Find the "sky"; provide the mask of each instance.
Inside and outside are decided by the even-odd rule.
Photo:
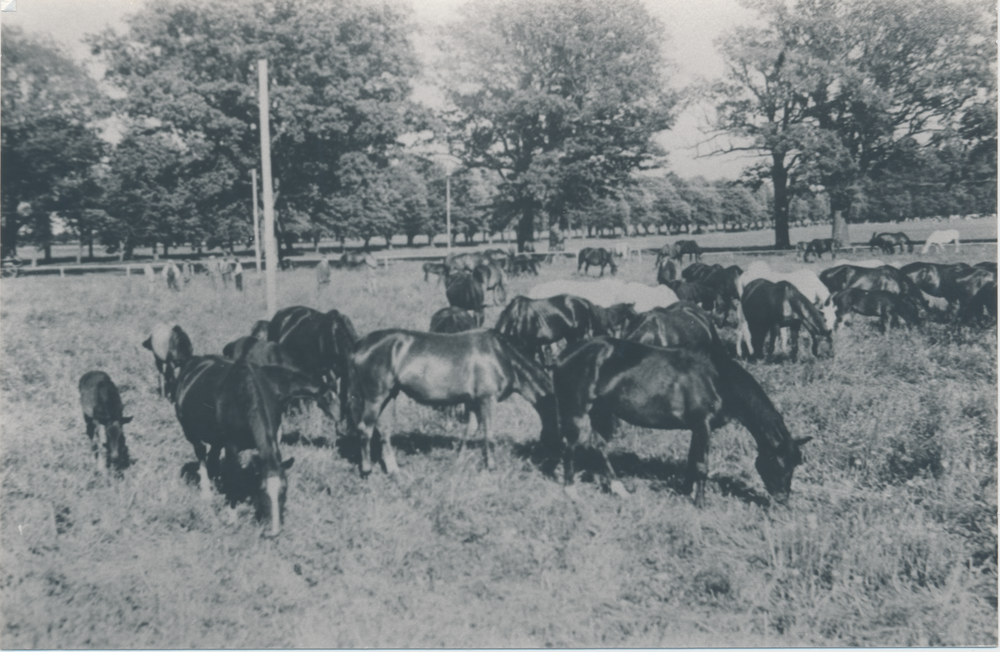
[[[740,6],[737,0],[643,0],[650,14],[661,21],[669,37],[663,45],[665,54],[677,66],[672,78],[679,86],[720,76],[724,70],[722,58],[715,52],[714,41],[725,32],[752,20],[752,13]],[[47,34],[73,58],[85,62],[90,55],[82,39],[85,35],[102,31],[109,26],[119,31],[125,29],[124,17],[140,9],[147,0],[0,0],[0,23],[21,26],[25,31]],[[670,168],[686,179],[700,174],[708,179],[735,178],[751,160],[736,157],[698,156],[709,151],[707,146],[697,144],[705,139],[703,132],[705,107],[693,106],[681,113],[673,129],[659,136],[658,140],[669,152]],[[428,27],[444,24],[456,18],[456,9],[466,0],[412,0],[418,22]]]

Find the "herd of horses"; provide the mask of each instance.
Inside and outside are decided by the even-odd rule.
[[[779,503],[786,502],[806,438],[794,438],[776,407],[738,357],[764,358],[790,333],[790,359],[797,360],[799,331],[808,333],[814,357],[833,356],[833,331],[850,314],[879,316],[882,326],[919,326],[931,312],[926,296],[945,300],[953,311],[943,317],[965,324],[996,316],[996,263],[956,264],[912,263],[901,268],[871,263],[837,265],[817,275],[807,268],[780,275],[758,260],[746,269],[701,263],[699,247],[677,243],[662,250],[655,263],[657,286],[613,280],[562,280],[541,284],[508,301],[505,282],[510,272],[531,273],[506,252],[464,253],[423,268],[442,277],[448,304],[432,316],[429,330],[384,329],[360,336],[346,313],[295,306],[280,310],[225,346],[221,355],[195,355],[191,340],[179,324],[158,324],[142,345],[153,353],[162,395],[173,404],[179,425],[196,454],[198,484],[206,497],[214,485],[234,504],[249,477],[266,536],[281,533],[288,471],[294,460],[281,457],[282,417],[293,403],[312,403],[360,443],[359,472],[365,478],[379,461],[387,474],[399,469],[389,435],[378,427],[382,413],[401,394],[430,407],[463,406],[470,419],[458,453],[469,438],[481,437],[486,469],[495,468],[492,438],[495,405],[516,392],[535,408],[541,425],[537,448],[543,473],[554,477],[561,461],[563,484],[572,487],[579,448],[592,449],[602,461],[599,476],[612,493],[625,493],[603,449],[621,421],[656,430],[689,430],[692,434],[682,490],[704,505],[711,432],[729,420],[742,424],[757,442],[756,468],[768,493]],[[80,381],[81,405],[99,464],[121,472],[129,463],[121,398],[111,378],[102,372],[87,372]],[[586,265],[615,267],[612,252],[594,248],[580,252],[577,274],[587,276]],[[504,306],[492,328],[484,328],[486,302]],[[246,469],[240,465],[240,451],[255,450],[254,462]],[[728,345],[719,333],[732,328],[736,346]],[[103,443],[94,438],[99,425],[104,429]]]

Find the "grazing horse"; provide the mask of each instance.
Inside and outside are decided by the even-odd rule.
[[[179,375],[175,412],[185,436],[192,445],[198,460],[202,495],[209,499],[211,477],[217,474],[220,455],[224,448],[229,479],[236,479],[239,469],[239,451],[255,449],[263,467],[259,506],[268,526],[266,534],[273,537],[280,533],[287,486],[286,471],[292,465],[294,457],[283,461],[278,444],[282,414],[288,402],[295,399],[311,398],[330,415],[325,397],[326,387],[298,371],[278,366],[259,366],[243,361],[234,362],[215,356],[203,356],[189,360]]]
[[[689,261],[700,261],[701,255],[703,251],[699,245],[693,240],[677,240],[671,246],[670,253],[670,257],[679,263],[683,263],[683,255],[689,255]]]
[[[692,264],[682,272],[682,278],[689,282],[702,282],[716,291],[723,304],[722,308],[727,316],[731,316],[737,327],[744,322],[740,300],[744,289],[743,272],[739,266],[733,265],[727,268],[718,264],[708,265],[697,262]]]
[[[438,277],[438,283],[440,283],[442,279],[446,277],[448,270],[447,266],[442,262],[425,262],[422,267],[424,274],[424,279],[426,283],[429,279],[429,277],[432,273]]]
[[[129,465],[128,451],[122,426],[132,421],[133,417],[124,417],[122,401],[118,390],[108,374],[102,371],[91,371],[84,374],[79,381],[80,400],[86,426],[86,433],[91,443],[93,453],[98,466],[101,466],[101,449],[105,450],[103,468],[121,470]],[[104,442],[99,436],[95,437],[99,425],[104,431]]]
[[[891,233],[874,233],[869,243],[871,252],[877,247],[881,249],[884,253],[891,254],[895,253],[895,246],[900,247],[900,253],[903,253],[905,246],[911,254],[913,251],[913,243],[903,232]]]
[[[578,255],[578,273],[583,267],[583,274],[587,274],[590,266],[598,266],[602,269],[600,275],[603,276],[605,267],[609,266],[612,274],[617,274],[617,267],[615,263],[613,254],[606,249],[602,248],[588,248],[581,249]]]
[[[377,268],[378,264],[375,259],[371,254],[364,254],[349,252],[345,252],[342,256],[339,262],[339,267],[353,270],[365,266],[371,269]]]
[[[164,267],[162,271],[163,276],[166,280],[168,289],[176,291],[180,290],[179,282],[181,278],[181,273],[178,267],[172,262],[168,262]]]
[[[175,371],[184,365],[193,355],[193,349],[190,338],[179,325],[171,325],[159,323],[154,326],[151,336],[141,343],[143,347],[153,352],[156,366],[159,375],[158,389],[160,394],[173,402],[175,395]]]
[[[446,274],[450,274],[464,270],[471,271],[480,265],[492,262],[491,256],[485,253],[473,252],[458,254],[453,254],[445,258]]]
[[[535,356],[543,366],[552,366],[551,353],[547,346],[565,340],[567,346],[581,340],[610,334],[611,326],[607,323],[605,310],[580,297],[565,294],[545,299],[533,300],[523,296],[516,296],[500,314],[494,330],[507,338],[524,354],[530,358]]]
[[[660,347],[681,347],[688,350],[699,350],[710,351],[717,347],[722,347],[721,340],[709,314],[695,303],[682,300],[666,308],[659,308],[651,310],[638,316],[622,339]]]
[[[672,259],[667,258],[657,267],[657,283],[663,285],[668,285],[673,281],[677,279],[677,268]]]
[[[294,306],[277,311],[269,324],[268,341],[279,344],[295,366],[317,383],[323,383],[332,387],[339,385],[338,395],[343,406],[347,398],[348,359],[358,337],[352,322],[347,316],[334,309],[325,314],[304,306]]]
[[[449,275],[446,280],[446,295],[450,306],[461,308],[476,313],[479,323],[483,323],[485,307],[485,293],[481,277],[473,272],[463,270]]]
[[[507,269],[511,276],[516,276],[526,274],[538,275],[538,262],[532,254],[528,253],[517,253],[511,252],[507,265]]]
[[[575,449],[581,445],[593,447],[597,438],[580,436],[589,415],[591,429],[606,441],[612,436],[616,417],[637,426],[662,430],[679,429],[691,430],[692,434],[683,491],[688,494],[697,486],[695,505],[704,506],[711,430],[732,418],[744,425],[757,442],[758,454],[755,465],[768,492],[779,502],[784,503],[789,496],[794,468],[802,462],[800,447],[812,438],[792,439],[782,418],[756,380],[738,363],[717,352],[710,354],[678,348],[662,348],[607,338],[599,338],[585,344],[563,360],[554,371],[560,430],[557,437],[545,437],[552,432],[543,429],[543,448],[551,453],[562,453],[565,485],[570,485],[574,482],[573,461]],[[601,446],[597,445],[613,493],[624,493]]]
[[[819,277],[822,283],[832,292],[837,292],[852,287],[870,291],[875,290],[885,291],[908,296],[919,306],[921,310],[925,310],[927,305],[918,287],[906,272],[888,265],[876,268],[866,268],[849,265],[841,265],[824,270]]]
[[[615,256],[625,259],[629,258],[632,250],[630,245],[626,242],[621,242],[615,244],[612,249]]]
[[[982,262],[976,263],[973,267],[984,269],[992,272],[995,276],[997,273],[997,261],[984,261]]]
[[[835,310],[829,305],[828,315],[822,312],[790,283],[786,281],[774,283],[765,279],[756,279],[746,286],[742,300],[744,313],[751,336],[751,344],[754,351],[751,355],[759,359],[765,355],[764,344],[768,340],[768,353],[773,353],[781,327],[788,327],[791,331],[791,359],[797,361],[799,329],[804,326],[811,336],[813,355],[818,358],[833,355],[832,328],[835,322]]]
[[[942,253],[944,250],[944,245],[948,243],[954,243],[955,254],[959,252],[960,244],[958,230],[951,229],[949,230],[942,230],[934,231],[926,240],[921,250],[921,254],[927,254],[935,245]]]
[[[488,262],[476,266],[473,270],[473,274],[480,282],[485,292],[492,291],[493,303],[495,305],[505,303],[507,298],[507,293],[504,284],[505,276],[503,271],[493,262]]]
[[[461,308],[451,307],[447,307],[439,310],[431,316],[429,331],[435,333],[456,333],[475,329],[481,327],[482,323],[478,320],[479,314],[470,312]]]
[[[810,254],[815,254],[817,258],[822,259],[822,254],[829,252],[835,261],[838,251],[842,246],[839,240],[830,238],[824,239],[814,239],[809,242],[804,249],[802,257],[803,262],[809,262],[809,258]]]
[[[922,321],[917,307],[908,296],[900,295],[878,290],[868,291],[855,288],[850,288],[834,294],[831,300],[836,309],[837,317],[835,327],[846,322],[845,318],[851,314],[880,318],[879,324],[881,332],[885,333],[889,326],[900,326],[900,320],[906,325],[919,325]]]
[[[547,373],[492,330],[481,329],[454,334],[438,334],[393,329],[373,332],[360,340],[351,357],[351,393],[348,405],[351,425],[358,432],[361,446],[360,472],[364,477],[372,470],[370,447],[372,435],[377,433],[382,445],[382,459],[387,473],[395,473],[398,469],[389,436],[377,430],[378,418],[388,403],[402,393],[423,405],[442,406],[464,404],[467,412],[475,413],[485,443],[484,452],[487,468],[494,468],[490,437],[495,403],[505,400],[513,392],[517,392],[534,405],[542,420],[543,437],[552,437],[546,431],[555,429],[556,416],[551,382]]]
[[[284,366],[291,368],[297,368],[296,363],[279,343],[267,341],[263,341],[252,336],[250,337],[242,337],[227,344],[223,349],[223,357],[234,361],[243,360],[259,366],[271,365]]]
[[[688,281],[676,280],[665,284],[674,291],[680,302],[688,302],[700,305],[702,309],[710,313],[716,312],[716,310],[722,307],[719,294],[715,288],[702,281]]]

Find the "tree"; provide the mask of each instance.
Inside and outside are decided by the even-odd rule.
[[[716,128],[747,140],[733,148],[767,153],[770,161],[758,171],[773,183],[776,246],[788,247],[788,202],[795,192],[818,185],[826,190],[834,217],[847,213],[867,180],[887,162],[901,143],[933,144],[931,136],[955,122],[970,106],[989,96],[990,67],[996,56],[982,57],[983,44],[995,40],[983,11],[975,6],[942,0],[887,0],[876,3],[865,0],[801,0],[791,5],[775,0],[755,3],[766,26],[741,28],[719,40],[728,67],[726,79],[714,87],[718,113]]]
[[[2,30],[2,90],[1,95],[3,120],[0,129],[0,165],[4,171],[0,179],[0,242],[4,255],[15,255],[20,231],[27,226],[29,240],[45,248],[48,259],[51,234],[50,216],[53,212],[83,210],[96,193],[91,181],[93,170],[100,160],[104,144],[99,135],[99,121],[104,116],[105,104],[96,84],[84,70],[61,53],[55,45],[24,34],[20,29],[3,25]]]
[[[568,212],[607,196],[617,197],[628,184],[630,172],[655,161],[660,154],[650,137],[672,125],[677,98],[667,87],[660,45],[664,38],[661,26],[649,16],[638,0],[609,3],[596,0],[554,0],[528,1],[476,0],[463,7],[463,19],[451,33],[456,46],[449,97],[457,109],[452,122],[467,165],[492,170],[501,176],[494,208],[499,216],[516,221],[519,248],[533,238],[537,216],[546,213],[567,227]]]
[[[360,184],[356,177],[345,183],[342,174],[381,174],[391,163],[398,135],[407,129],[412,114],[406,99],[417,63],[409,39],[409,12],[392,3],[377,4],[356,0],[224,0],[208,3],[191,0],[173,0],[149,5],[130,19],[126,34],[107,32],[92,39],[93,50],[105,58],[108,80],[127,94],[120,108],[134,126],[178,142],[179,175],[192,191],[182,194],[181,212],[205,217],[206,236],[225,243],[250,231],[250,172],[259,162],[257,60],[269,60],[271,111],[271,148],[279,233],[286,241],[334,228],[384,236],[385,215],[360,213],[349,195]],[[343,218],[351,224],[334,224]]]

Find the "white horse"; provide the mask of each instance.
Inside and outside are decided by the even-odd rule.
[[[952,229],[947,230],[941,230],[933,232],[926,240],[921,252],[923,254],[928,254],[932,246],[937,246],[940,251],[944,252],[944,245],[953,242],[955,246],[955,252],[959,252],[960,243],[958,230]]]
[[[666,307],[678,301],[676,294],[668,286],[648,286],[641,283],[628,283],[615,279],[606,278],[596,281],[556,280],[535,286],[529,290],[527,296],[532,299],[542,299],[564,294],[575,295],[605,308],[622,303],[634,304],[634,309],[638,312],[644,312],[656,307]]]
[[[626,242],[619,242],[614,245],[612,249],[615,256],[625,259],[629,258],[631,254],[631,246]]]

